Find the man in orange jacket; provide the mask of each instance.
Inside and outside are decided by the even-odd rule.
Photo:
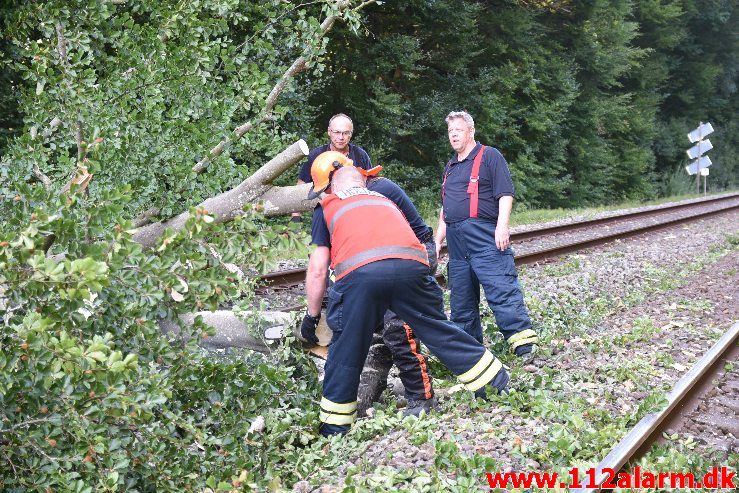
[[[313,215],[313,229],[326,228],[329,234],[328,244],[318,244],[310,258],[306,280],[308,308],[301,327],[303,338],[310,339],[320,318],[321,304],[326,287],[327,271],[330,264],[337,280],[329,294],[327,322],[333,334],[325,369],[320,417],[320,433],[326,435],[347,433],[356,416],[359,379],[374,330],[382,320],[384,314],[389,308],[411,326],[422,341],[459,379],[466,387],[479,395],[484,395],[486,388],[504,392],[510,379],[501,362],[473,338],[447,319],[442,310],[442,290],[428,272],[428,259],[425,247],[419,242],[399,209],[387,198],[366,188],[364,175],[373,174],[371,170],[363,173],[355,167],[316,158],[311,169],[313,185],[309,198],[314,198],[331,187],[330,193],[324,196]]]

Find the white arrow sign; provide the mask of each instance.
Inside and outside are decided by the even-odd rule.
[[[713,147],[709,139],[704,140],[706,141],[701,141],[690,149],[686,151],[689,158],[694,159],[708,151],[712,149]]]
[[[689,133],[687,135],[691,143],[701,140],[704,137],[712,133],[714,130],[710,123],[704,123],[700,125],[700,126]]]
[[[691,175],[696,174],[697,170],[701,170],[708,167],[712,164],[710,157],[704,156],[694,161],[690,165],[686,166],[686,171]]]

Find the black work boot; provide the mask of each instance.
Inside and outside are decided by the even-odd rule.
[[[535,358],[537,348],[537,344],[531,343],[517,347],[514,351],[515,355],[524,363],[528,363]]]
[[[403,412],[403,416],[414,416],[418,417],[423,411],[427,414],[438,408],[438,404],[435,397],[431,397],[430,399],[412,399],[408,400],[406,409]]]
[[[327,437],[334,435],[344,435],[349,432],[350,426],[346,425],[336,425],[324,423],[321,423],[319,427],[319,432],[322,436]]]
[[[507,387],[510,380],[510,377],[505,368],[502,368],[488,384],[474,392],[475,396],[482,399],[487,400],[488,393],[491,395],[498,394],[503,395],[507,395],[509,392]]]

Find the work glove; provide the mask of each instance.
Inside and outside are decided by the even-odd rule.
[[[428,255],[429,267],[429,273],[432,277],[435,275],[438,265],[438,257],[437,253],[436,244],[433,239],[424,244]]]
[[[318,344],[318,338],[316,335],[316,329],[318,324],[320,320],[320,312],[318,316],[311,316],[307,311],[304,316],[302,321],[300,330],[301,336],[304,340],[313,344]]]

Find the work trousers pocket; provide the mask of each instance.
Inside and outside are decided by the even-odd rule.
[[[483,279],[489,276],[506,276],[517,277],[513,250],[509,247],[503,252],[496,249],[493,244],[493,248],[473,256],[471,262],[476,274],[484,285]]]
[[[332,342],[337,338],[343,329],[343,316],[342,318],[343,310],[343,293],[339,292],[333,287],[329,292],[328,296],[327,317],[326,321],[333,334]]]

